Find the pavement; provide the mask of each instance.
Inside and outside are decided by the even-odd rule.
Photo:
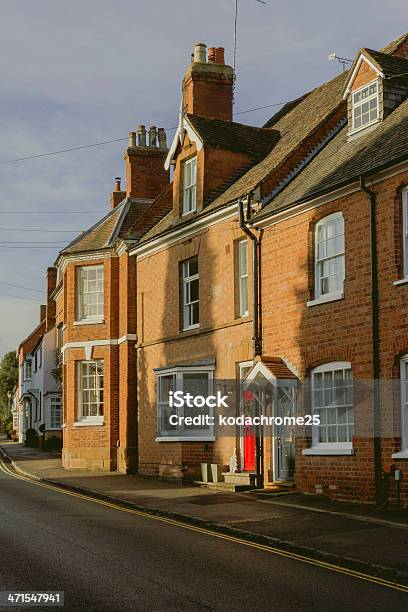
[[[239,493],[217,492],[195,486],[171,484],[139,475],[125,475],[114,473],[83,471],[67,471],[62,468],[60,455],[24,447],[16,442],[1,440],[0,446],[7,454],[15,468],[30,476],[102,498],[164,516],[168,516],[254,541],[354,568],[408,584],[408,510],[395,508],[377,509],[370,505],[335,502],[322,497],[295,493],[282,496],[271,496],[259,495],[253,492]]]
[[[408,604],[408,590],[385,584],[373,577],[364,578],[320,564],[293,558],[280,552],[223,535],[115,506],[34,480],[23,478],[5,463],[0,462],[0,579],[2,592],[63,592],[65,609],[72,611],[151,611],[236,611],[256,610],[269,612],[310,611],[323,612],[405,610]],[[22,453],[24,464],[33,460]],[[158,500],[158,488],[152,487]],[[202,499],[214,497],[203,494]]]

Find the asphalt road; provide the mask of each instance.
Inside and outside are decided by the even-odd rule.
[[[13,477],[0,470],[0,590],[65,591],[65,610],[190,610],[322,611],[383,610],[408,610],[408,594],[251,547],[146,517],[138,516]]]

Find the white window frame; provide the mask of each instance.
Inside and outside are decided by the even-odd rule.
[[[186,215],[192,212],[196,211],[196,199],[197,169],[197,156],[195,156],[183,162],[182,166],[183,170],[183,215]]]
[[[315,239],[315,263],[314,267],[315,279],[315,299],[312,303],[321,303],[325,301],[332,301],[336,299],[340,299],[344,297],[345,262],[345,242],[344,219],[342,212],[336,212],[325,217],[316,223],[314,235]],[[323,258],[319,258],[319,233],[321,229],[335,219],[341,219],[343,227],[343,249],[334,255],[327,256]],[[323,277],[321,272],[324,262],[335,259],[342,259],[343,261],[343,276],[340,290],[338,291],[326,293],[322,293],[321,288],[321,281]]]
[[[50,417],[49,430],[60,430],[62,426],[62,398],[59,396],[50,396],[50,409],[49,413]],[[56,425],[57,419],[54,418],[54,412],[55,410],[59,411],[59,425]],[[55,403],[58,403],[58,407],[55,406]]]
[[[174,430],[174,435],[161,435],[160,423],[161,417],[161,408],[169,403],[160,400],[161,396],[160,391],[160,382],[162,377],[169,376],[174,376],[173,381],[174,391],[178,391],[183,390],[183,374],[193,374],[202,373],[207,375],[208,379],[208,394],[213,394],[214,378],[214,372],[215,366],[182,366],[161,370],[156,372],[157,380],[157,399],[156,403],[157,407],[157,434],[156,441],[161,442],[178,442],[201,441],[215,441],[213,425],[207,429],[202,431],[199,435],[195,435],[190,437],[186,435],[180,435],[184,426],[177,426]],[[184,407],[179,408],[174,408],[174,412],[180,416],[184,416]],[[213,408],[208,408],[208,414],[213,417]],[[196,427],[194,430],[198,433],[200,432]],[[202,411],[206,409],[203,406]]]
[[[354,454],[352,441],[332,442],[319,442],[319,433],[321,425],[314,425],[312,428],[312,448],[302,449],[302,455],[350,455]],[[314,385],[314,376],[319,373],[333,372],[341,370],[350,369],[351,375],[351,381],[353,385],[352,367],[350,362],[329,362],[316,367],[311,371],[310,390],[311,397],[310,406],[310,410],[312,415],[322,408],[328,408],[331,410],[336,411],[339,406],[332,405],[322,406],[315,406]],[[355,421],[355,412],[354,397],[352,397],[353,423],[353,428]],[[350,406],[350,404],[345,404],[344,407]],[[337,425],[337,417],[336,422]]]
[[[392,458],[408,458],[408,395],[406,389],[406,383],[408,383],[408,377],[405,376],[405,367],[408,362],[408,354],[405,355],[400,358],[400,387],[401,409],[401,449],[399,452],[392,454]]]
[[[379,79],[377,78],[372,81],[366,84],[351,92],[352,122],[351,128],[349,132],[351,135],[365,129],[370,126],[375,124],[379,122],[380,103],[379,96]],[[355,127],[355,109],[360,108],[364,104],[368,102],[369,106],[372,99],[373,100],[376,99],[377,103],[376,110],[377,108],[377,115],[375,119],[370,120],[366,123],[358,127]],[[354,100],[355,96],[364,90],[370,88],[374,84],[376,84],[376,91],[360,101],[361,102],[355,103]],[[371,112],[369,108],[369,116]]]
[[[83,391],[88,391],[104,392],[104,384],[100,385],[100,381],[98,375],[96,378],[96,384],[95,389],[90,387],[85,389],[83,387],[83,374],[82,369],[84,365],[97,363],[98,364],[102,364],[102,376],[104,380],[104,361],[101,359],[94,359],[90,360],[77,361],[76,377],[77,377],[76,383],[77,389],[77,420],[73,425],[103,425],[104,421],[104,398],[102,401],[98,400],[99,406],[99,415],[84,415]]]
[[[403,237],[402,235],[403,243],[403,271],[404,279],[408,278],[408,189],[404,189],[402,192],[402,217]]]
[[[238,241],[237,245],[238,257],[238,284],[239,316],[242,317],[248,316],[249,311],[248,308],[249,297],[248,284],[248,254],[248,239],[243,239]],[[245,248],[246,253],[245,259],[243,256],[243,252]],[[244,307],[246,302],[246,308]]]
[[[32,359],[26,359],[24,362],[24,380],[31,380],[32,376]]]
[[[200,309],[199,290],[200,292],[199,283],[199,279],[198,256],[194,256],[182,262],[181,266],[182,270],[182,303],[183,331],[193,329],[199,327],[200,314],[198,314],[198,322],[192,322],[194,309],[194,304],[198,304],[198,309]],[[198,282],[198,299],[191,301],[190,296],[190,284],[197,280]],[[197,259],[197,273],[190,275],[189,266],[190,262],[194,259]]]
[[[75,323],[102,323],[104,315],[104,266],[103,265],[93,265],[77,267],[76,270],[76,292],[77,298],[76,311],[77,313]],[[102,284],[102,290],[97,290],[93,292],[88,292],[88,295],[98,294],[102,294],[102,301],[95,301],[97,313],[90,315],[84,313],[85,304],[84,303],[84,297],[82,289],[82,274],[91,271],[96,271],[97,279],[96,277],[96,283],[101,280]],[[101,278],[97,278],[100,272],[101,272]]]

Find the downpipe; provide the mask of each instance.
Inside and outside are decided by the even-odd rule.
[[[366,186],[365,180],[364,176],[360,176],[360,188],[368,197],[370,205],[370,232],[371,254],[371,288],[372,310],[372,343],[373,365],[373,418],[374,440],[375,484],[375,493],[376,505],[380,506],[386,502],[384,498],[382,466],[381,455],[381,401],[380,378],[380,351],[379,328],[379,300],[378,277],[377,227],[377,216],[376,195],[374,191]]]
[[[245,222],[244,211],[244,203],[240,199],[238,203],[239,215],[239,226],[252,242],[252,283],[253,305],[253,352],[254,358],[262,354],[262,341],[261,336],[262,322],[260,292],[261,268],[261,241],[247,226]],[[257,431],[255,443],[256,447],[255,459],[256,461],[256,488],[263,488],[263,472],[264,468],[263,449],[263,432],[260,425]],[[251,209],[251,194],[247,195],[247,219],[250,219]],[[257,414],[260,409],[257,402]]]

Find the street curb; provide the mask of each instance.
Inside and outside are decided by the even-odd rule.
[[[37,476],[21,469],[16,461],[10,458],[6,451],[0,446],[0,454],[19,473],[35,481],[57,486],[63,489],[92,497],[99,500],[115,504],[122,507],[136,510],[152,516],[156,516],[176,520],[184,524],[203,528],[213,532],[231,536],[256,544],[260,544],[298,555],[302,555],[315,560],[341,566],[345,568],[372,575],[408,586],[408,571],[401,570],[368,562],[361,561],[357,559],[322,551],[312,547],[308,547],[289,541],[232,527],[226,524],[213,522],[193,516],[180,513],[142,505],[83,487],[60,482],[56,480]]]

